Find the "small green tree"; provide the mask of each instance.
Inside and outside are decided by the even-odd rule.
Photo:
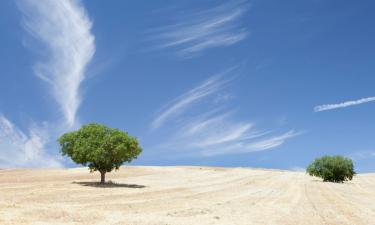
[[[309,175],[319,177],[323,179],[323,181],[336,182],[343,182],[348,180],[352,180],[352,179],[355,174],[353,163],[351,159],[340,156],[325,156],[316,159],[307,167],[306,171]]]
[[[69,132],[62,135],[58,140],[61,147],[61,152],[63,156],[68,156],[76,163],[89,167],[90,172],[99,171],[101,175],[101,183],[105,184],[105,174],[115,169],[117,170],[124,162],[130,162],[138,156],[142,151],[137,139],[118,129],[109,128],[108,126],[92,123],[91,124],[85,125],[77,131]]]

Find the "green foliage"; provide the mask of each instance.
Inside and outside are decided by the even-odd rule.
[[[348,180],[352,180],[352,179],[355,174],[353,163],[351,159],[340,156],[325,156],[316,159],[307,167],[306,171],[309,175],[319,177],[323,179],[323,181],[336,182],[343,182]]]
[[[77,131],[69,132],[62,135],[58,140],[61,147],[61,152],[63,156],[68,156],[75,162],[89,167],[91,172],[98,171],[102,174],[102,182],[104,182],[104,174],[120,167],[125,162],[130,162],[138,156],[142,151],[137,139],[120,130],[107,127],[103,125],[93,123],[91,124],[85,125]]]

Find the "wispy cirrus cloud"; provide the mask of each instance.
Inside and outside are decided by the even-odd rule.
[[[23,14],[23,25],[28,32],[45,46],[45,50],[48,54],[47,58],[41,61],[34,66],[35,73],[39,78],[48,83],[53,97],[59,105],[65,120],[67,127],[73,126],[76,121],[76,114],[81,102],[79,90],[81,84],[85,77],[86,68],[93,56],[95,51],[94,37],[91,31],[92,24],[87,15],[85,10],[78,0],[55,1],[43,0],[24,0],[19,2],[19,6]]]
[[[245,39],[249,33],[242,25],[240,19],[247,11],[249,8],[247,1],[232,1],[207,10],[200,10],[196,12],[185,15],[176,22],[178,23],[156,29],[153,34],[156,40],[163,42],[159,46],[159,48],[169,48],[174,49],[182,56],[190,56],[195,53],[212,48],[229,46],[237,43]]]
[[[0,114],[0,167],[23,167],[27,165],[27,167],[59,167],[62,165],[56,157],[48,154],[45,148],[46,143],[49,141],[49,134],[47,129],[44,125],[40,126],[33,124],[29,129],[27,133],[25,133],[19,129],[4,116]]]
[[[212,156],[230,154],[238,154],[263,151],[273,149],[285,143],[285,141],[301,134],[300,132],[290,131],[280,134],[272,134],[274,131],[261,131],[257,129],[255,124],[247,121],[242,121],[236,120],[233,112],[223,111],[225,112],[219,112],[211,117],[201,118],[195,121],[187,121],[186,124],[179,129],[170,141],[170,147],[174,149],[187,150],[196,150],[200,155],[207,156]]]
[[[183,112],[187,108],[188,108],[193,104],[197,103],[215,93],[223,87],[230,80],[222,78],[227,74],[234,69],[230,69],[226,71],[213,76],[206,80],[196,87],[192,89],[186,93],[178,97],[166,105],[158,112],[151,125],[152,128],[154,129],[158,128],[163,125],[165,121],[178,115]]]
[[[161,147],[162,148],[176,151],[176,155],[190,155],[211,156],[229,154],[236,154],[261,151],[269,150],[277,147],[285,143],[285,141],[301,134],[302,133],[291,130],[277,135],[273,130],[258,130],[255,123],[236,119],[234,110],[224,110],[222,104],[218,107],[215,103],[215,96],[223,91],[225,84],[232,80],[229,73],[225,73],[226,76],[214,76],[209,78],[201,84],[172,101],[173,104],[169,104],[159,114],[153,122],[157,121],[158,126],[153,126],[154,129],[163,127],[163,125],[168,123],[168,128],[173,127],[170,131],[169,137]],[[200,104],[202,99],[206,99],[205,105],[210,105],[209,110],[202,108]],[[199,96],[199,98],[192,98],[191,96]],[[203,109],[193,113],[198,108]],[[159,123],[161,117],[163,123]],[[206,94],[195,94],[201,92]],[[182,105],[184,107],[176,107]],[[194,101],[189,100],[194,99]]]
[[[370,102],[375,101],[375,97],[367,97],[369,98],[364,98],[356,100],[348,101],[340,103],[334,104],[327,104],[321,105],[314,107],[314,111],[317,112],[325,111],[330,110],[349,107],[362,104]]]
[[[62,120],[42,123],[32,122],[26,132],[22,130],[0,113],[0,167],[52,167],[61,166],[60,158],[55,155],[51,154],[55,150],[47,147],[56,146],[56,140],[58,135],[72,128],[77,125],[77,120],[76,116],[81,100],[79,92],[80,86],[85,77],[85,73],[87,66],[94,54],[95,50],[94,37],[91,32],[91,28],[92,24],[79,0],[50,1],[48,0],[21,0],[17,2],[23,16],[22,24],[27,31],[40,43],[43,48],[41,59],[34,67],[34,71],[36,76],[46,82],[49,86],[49,91],[58,105],[62,116]]]
[[[375,157],[375,150],[364,150],[360,151],[356,151],[346,155],[348,156],[348,157],[356,161],[360,160],[369,159]]]

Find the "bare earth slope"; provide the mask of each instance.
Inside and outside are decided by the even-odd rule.
[[[119,171],[108,175],[107,179],[119,184],[104,188],[94,186],[93,182],[99,180],[99,174],[89,174],[88,169],[32,170],[0,170],[0,224],[90,224],[147,225],[186,224],[190,225],[201,224],[223,224],[227,225],[242,224],[309,224],[346,224],[350,225],[375,224],[375,175],[369,174],[355,176],[353,181],[343,184],[324,183],[301,172],[293,172],[234,168],[230,169],[199,167],[123,167]]]

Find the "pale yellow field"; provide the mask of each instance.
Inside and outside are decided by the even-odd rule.
[[[299,225],[329,224],[368,225],[375,224],[375,175],[369,174],[356,176],[352,182],[342,184],[324,183],[317,179],[311,178],[302,172],[292,172],[235,168],[231,169],[199,167],[124,167],[119,171],[108,175],[107,179],[119,184],[104,188],[92,186],[99,178],[99,173],[91,174],[85,169],[33,170],[0,170],[0,224],[90,224],[147,225],[186,224],[190,225],[209,224],[223,224],[227,225],[244,224],[288,224]]]

